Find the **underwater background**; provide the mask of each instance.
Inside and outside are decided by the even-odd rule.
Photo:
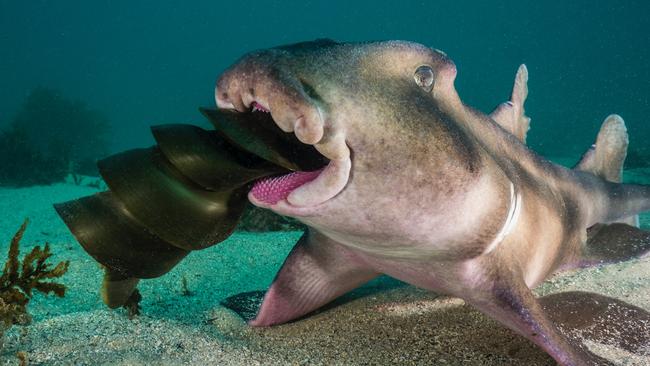
[[[605,116],[615,112],[625,119],[631,140],[625,180],[650,184],[650,2],[644,1],[353,1],[76,1],[0,1],[0,265],[4,260],[10,241],[26,217],[31,220],[21,244],[21,256],[48,241],[53,251],[52,264],[70,260],[69,272],[57,280],[68,287],[65,297],[35,295],[28,305],[32,324],[7,331],[0,352],[0,365],[19,365],[16,353],[24,351],[31,364],[431,364],[433,359],[450,364],[519,365],[553,365],[545,354],[517,336],[455,300],[442,298],[383,277],[340,301],[329,316],[322,314],[270,331],[251,330],[218,302],[241,292],[265,290],[299,235],[296,224],[265,216],[250,216],[230,239],[214,247],[192,254],[169,274],[138,286],[143,294],[141,315],[131,321],[124,310],[109,311],[98,296],[102,273],[98,265],[78,245],[51,205],[92,194],[107,188],[96,175],[94,161],[111,153],[154,144],[149,126],[167,123],[188,123],[209,127],[197,107],[214,107],[214,84],[220,72],[251,50],[328,37],[337,41],[410,40],[443,50],[458,66],[457,88],[463,101],[487,113],[509,97],[516,68],[525,62],[530,74],[526,114],[532,118],[527,144],[538,153],[569,166],[591,145]],[[540,288],[538,294],[577,289],[606,293],[650,310],[649,259],[589,270],[551,280]],[[645,365],[649,358],[621,355],[631,365]],[[641,221],[647,230],[650,220],[646,214]]]
[[[193,1],[189,4],[172,1],[117,1],[95,2],[71,1],[4,1],[0,3],[0,126],[8,124],[31,89],[39,87],[54,88],[69,97],[82,100],[109,117],[113,133],[110,146],[114,151],[153,143],[147,127],[152,124],[175,122],[201,122],[197,106],[214,106],[213,89],[217,75],[244,53],[255,49],[319,38],[330,38],[340,41],[362,41],[392,39],[410,40],[443,50],[456,62],[459,70],[457,89],[466,102],[484,111],[489,111],[508,96],[513,75],[520,63],[526,63],[530,72],[530,97],[526,106],[533,121],[529,143],[535,149],[549,155],[579,154],[591,143],[604,116],[616,112],[624,118],[630,130],[632,150],[644,149],[643,141],[650,139],[650,46],[650,4],[645,1],[511,1],[495,2],[473,1],[253,1],[239,2]]]

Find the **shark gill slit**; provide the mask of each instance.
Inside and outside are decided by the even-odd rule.
[[[521,211],[522,203],[523,205],[521,194],[515,188],[514,184],[510,180],[510,200],[509,209],[504,223],[500,230],[495,237],[492,242],[488,245],[483,254],[488,254],[493,251],[502,243],[512,230],[517,222]]]

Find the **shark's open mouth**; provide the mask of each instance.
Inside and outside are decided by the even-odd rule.
[[[221,132],[225,138],[239,147],[264,159],[284,169],[283,174],[276,174],[264,177],[255,181],[248,195],[249,199],[253,204],[263,207],[272,208],[285,213],[294,213],[294,209],[316,206],[332,198],[344,188],[348,181],[350,165],[349,155],[341,157],[330,153],[331,147],[320,143],[304,133],[306,117],[300,117],[292,124],[277,122],[271,108],[252,100],[241,108],[236,108],[230,104],[217,99],[220,110],[211,112],[221,114],[216,120],[224,120],[223,114],[235,120],[231,126],[215,125],[217,132]],[[245,137],[233,130],[246,129]]]
[[[281,177],[263,179],[255,184],[248,197],[253,204],[285,214],[304,214],[339,194],[348,183],[351,167],[350,150],[347,145],[344,123],[331,116],[327,98],[320,88],[309,84],[310,80],[295,73],[289,68],[285,68],[267,60],[259,60],[254,56],[242,60],[222,74],[217,83],[215,94],[216,104],[221,112],[238,112],[239,118],[246,121],[257,120],[262,124],[284,133],[284,144],[296,151],[309,151],[307,155],[303,156],[294,152],[287,160],[297,166],[292,168],[285,165],[291,172]],[[306,162],[309,166],[300,166],[299,161]]]
[[[295,171],[281,175],[262,178],[255,182],[250,192],[250,196],[253,200],[266,205],[274,205],[283,200],[287,199],[291,192],[303,185],[318,178],[325,168],[310,171]],[[270,116],[270,110],[256,102],[251,102],[251,113],[264,113]],[[321,159],[314,157],[315,164],[319,161],[325,162]]]

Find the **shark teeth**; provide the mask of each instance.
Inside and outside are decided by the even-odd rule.
[[[252,112],[259,112],[266,113],[270,113],[270,110],[266,108],[259,103],[255,101],[252,104]]]

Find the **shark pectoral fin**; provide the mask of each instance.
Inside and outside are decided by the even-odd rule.
[[[516,75],[510,101],[500,104],[489,116],[506,130],[516,137],[525,144],[527,135],[530,125],[530,118],[526,116],[524,106],[528,93],[527,80],[528,82],[528,71],[525,65],[521,64]]]
[[[351,290],[378,276],[380,274],[365,266],[350,250],[338,243],[313,230],[309,230],[303,236],[290,253],[266,294],[256,318],[248,323],[254,326],[267,326],[284,323],[300,317],[313,311]]]
[[[471,295],[464,298],[467,302],[537,345],[554,358],[557,363],[564,366],[569,365],[612,365],[608,361],[592,353],[578,340],[569,338],[560,332],[545,310],[524,281],[522,271],[508,263],[499,259],[484,263],[476,263],[472,267],[474,275],[470,277],[472,289],[468,291]],[[482,277],[480,283],[473,280],[478,276]]]
[[[622,301],[597,294],[578,291],[570,291],[544,296],[539,300],[551,320],[573,336],[583,338],[603,344],[610,344],[635,354],[645,354],[650,355],[650,313],[640,308]],[[612,329],[612,324],[616,324],[616,330]]]

